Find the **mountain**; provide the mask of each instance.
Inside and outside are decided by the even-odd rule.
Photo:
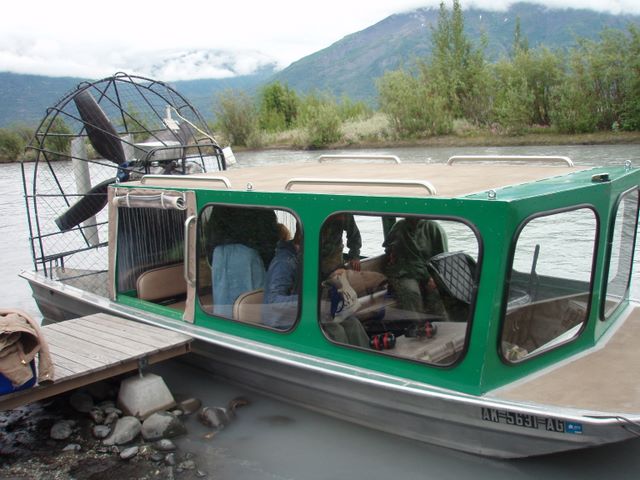
[[[416,58],[424,57],[431,52],[431,33],[438,20],[438,10],[431,8],[392,15],[364,30],[347,36],[327,48],[299,60],[275,75],[274,79],[287,84],[295,90],[306,92],[316,89],[333,92],[336,96],[347,95],[352,98],[371,101],[376,95],[375,80],[388,70],[412,65]],[[520,18],[521,32],[528,40],[530,47],[545,45],[551,48],[566,48],[574,44],[579,37],[595,39],[604,28],[626,29],[629,23],[640,26],[640,15],[615,15],[588,10],[568,9],[554,9],[526,3],[517,3],[505,11],[497,12],[475,9],[464,9],[465,32],[469,38],[478,43],[484,34],[489,42],[485,52],[490,61],[508,53],[513,41],[516,19]]]
[[[54,106],[56,102],[77,86],[81,82],[88,79],[69,77],[51,77],[0,72],[0,129],[14,124],[21,124],[36,127],[46,114],[46,109]],[[266,66],[251,74],[219,79],[207,79],[166,82],[187,98],[205,118],[213,118],[212,108],[215,94],[229,88],[246,90],[250,95],[261,85],[267,82],[274,74],[275,66]]]
[[[295,62],[283,70],[276,72],[276,65],[270,58],[255,51],[239,52],[205,51],[161,52],[130,67],[130,71],[144,71],[147,76],[160,80],[174,72],[205,74],[209,72],[223,72],[226,78],[219,79],[185,80],[169,83],[192,102],[205,118],[213,118],[212,105],[215,93],[228,88],[242,89],[251,94],[263,84],[277,80],[301,92],[316,90],[331,92],[337,96],[344,95],[374,103],[376,96],[375,80],[388,70],[412,65],[416,58],[425,57],[431,51],[431,27],[437,24],[438,9],[418,9],[409,12],[392,15],[364,30],[347,36],[328,47]],[[530,46],[546,45],[551,48],[566,48],[575,44],[577,37],[596,38],[605,27],[623,29],[629,24],[640,26],[640,16],[599,13],[591,10],[555,9],[519,2],[502,12],[473,9],[464,10],[465,28],[467,36],[478,43],[484,34],[488,41],[486,52],[488,59],[496,59],[508,53],[512,43],[516,18],[520,19],[522,33],[528,40]],[[82,80],[78,78],[58,78],[0,72],[0,128],[15,123],[21,123],[35,126],[47,109]]]

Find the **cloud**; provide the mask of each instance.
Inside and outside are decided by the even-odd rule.
[[[273,0],[269,2],[238,0],[217,4],[183,0],[168,7],[158,7],[156,2],[123,0],[111,0],[97,8],[90,8],[85,0],[33,0],[29,2],[5,2],[0,20],[0,70],[58,76],[75,76],[99,78],[121,71],[139,70],[140,75],[157,70],[158,76],[169,81],[187,78],[221,77],[249,73],[257,68],[274,63],[283,67],[305,56],[327,47],[347,35],[366,28],[392,14],[422,7],[438,7],[440,0],[328,0],[311,3],[294,0]],[[613,13],[623,12],[640,14],[640,0],[529,0],[534,3],[562,8],[586,8]],[[508,0],[462,0],[462,5],[494,10],[506,9],[512,2]]]

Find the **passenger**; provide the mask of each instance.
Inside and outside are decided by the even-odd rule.
[[[300,258],[301,230],[298,224],[292,241],[281,240],[278,244],[274,258],[269,266],[264,289],[264,303],[262,313],[262,320],[264,324],[280,330],[287,330],[292,327],[297,317],[300,288]],[[321,325],[324,331],[335,341],[365,347],[369,347],[369,338],[358,319],[349,315],[346,309],[332,314],[328,302],[328,295],[329,289],[324,289],[327,299],[323,303],[321,318]],[[341,270],[333,276],[336,277],[345,270]]]
[[[427,269],[427,263],[432,256],[445,252],[448,248],[446,234],[438,222],[417,217],[407,217],[396,222],[391,229],[383,244],[386,256],[385,273],[389,282],[390,289],[395,296],[401,309],[417,313],[428,313],[442,315],[444,311],[436,286]]]
[[[343,241],[343,232],[347,233],[347,244],[348,252],[346,256],[347,264],[348,268],[358,271],[360,270],[360,251],[362,244],[361,235],[352,214],[344,213],[339,213],[328,218],[323,225],[321,231],[320,247],[321,263],[321,274],[323,279],[328,277],[336,269],[345,267],[345,259],[343,255],[344,246]]]
[[[274,257],[269,265],[266,275],[264,290],[264,305],[262,309],[262,323],[277,329],[286,330],[292,327],[296,319],[298,310],[300,263],[301,229],[296,225],[296,231],[292,240],[282,239],[278,241]]]
[[[219,245],[225,245],[237,243],[245,245],[256,250],[260,256],[266,268],[272,259],[279,236],[279,229],[276,214],[272,209],[260,208],[251,208],[219,205],[211,207],[211,214],[206,226],[207,247],[211,253]]]
[[[278,229],[276,216],[274,210],[226,206],[216,206],[212,208],[210,219],[207,225],[207,236],[208,246],[211,250],[213,309],[214,314],[231,318],[233,305],[238,296],[244,292],[262,288],[265,280],[265,267],[273,257],[278,237]]]

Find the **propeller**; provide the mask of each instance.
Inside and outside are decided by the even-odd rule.
[[[96,151],[106,159],[120,165],[126,161],[124,150],[120,139],[115,129],[109,119],[88,90],[84,90],[79,92],[73,97],[80,116],[84,124],[90,142]]]
[[[120,166],[126,167],[126,159],[120,138],[109,119],[88,90],[84,90],[77,93],[73,99],[82,120],[90,142],[96,152],[106,159],[115,163]],[[107,187],[121,177],[126,180],[128,176],[126,170],[121,170],[116,178],[106,180],[94,186],[81,198],[64,213],[54,220],[61,231],[67,231],[99,213],[107,203]]]
[[[95,215],[103,209],[107,203],[108,198],[107,195],[108,186],[116,181],[116,178],[112,178],[103,181],[93,187],[79,200],[64,213],[55,219],[55,223],[61,231],[67,231]]]

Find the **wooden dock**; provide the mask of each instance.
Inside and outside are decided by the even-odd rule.
[[[99,313],[41,327],[48,343],[54,365],[54,382],[42,385],[38,385],[26,390],[0,396],[0,411],[11,409],[66,392],[105,379],[138,369],[140,365],[152,364],[190,352],[192,338],[187,335],[148,325],[107,314]]]

